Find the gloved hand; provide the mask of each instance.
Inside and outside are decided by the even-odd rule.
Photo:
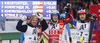
[[[36,15],[42,22],[43,19],[43,15],[39,13],[37,13]]]
[[[81,43],[85,43],[84,38],[83,36],[81,37],[80,38]]]
[[[72,38],[70,36],[70,43],[72,43]]]
[[[96,21],[97,19],[97,15],[93,13],[91,15],[91,19],[92,21]]]
[[[66,42],[71,43],[72,43],[72,38],[70,36],[69,41]]]
[[[23,21],[27,19],[27,15],[26,17],[25,15],[21,17],[22,22]]]

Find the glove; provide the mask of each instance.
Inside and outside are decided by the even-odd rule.
[[[22,22],[23,21],[27,19],[27,15],[26,17],[25,15],[21,17]]]
[[[91,15],[91,19],[92,21],[96,21],[97,19],[97,15],[93,13]]]
[[[42,22],[43,19],[43,15],[39,13],[37,13],[36,15]]]
[[[72,43],[72,38],[70,36],[69,41],[66,42],[71,43]]]
[[[72,43],[72,38],[70,36],[70,43]]]
[[[81,37],[80,38],[81,43],[85,43],[84,38],[83,36]]]

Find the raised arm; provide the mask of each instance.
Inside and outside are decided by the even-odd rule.
[[[43,18],[43,15],[41,13],[37,13],[36,16],[38,17],[42,24],[41,23],[42,29],[42,31],[46,30],[48,26],[46,22]]]
[[[74,19],[72,15],[70,13],[70,18],[66,19],[64,22],[64,24],[71,23],[69,22],[73,21],[73,19]]]
[[[42,27],[42,31],[46,30],[48,27],[48,25],[44,19],[42,21],[42,25],[41,23]]]
[[[20,21],[17,23],[16,29],[21,32],[26,32],[27,28],[27,25],[22,25],[23,21],[27,19],[27,18],[28,17],[24,16],[20,19],[22,20],[18,20]]]
[[[69,23],[76,26],[76,21],[72,21],[72,22]]]
[[[27,28],[27,25],[22,25],[23,21],[21,19],[17,24],[16,29],[21,32],[26,32]]]

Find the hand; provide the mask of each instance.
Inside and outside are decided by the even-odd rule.
[[[42,22],[43,19],[43,15],[39,13],[37,13],[36,15]]]
[[[27,19],[27,15],[26,17],[25,15],[21,17],[22,22],[23,21]]]
[[[95,21],[96,19],[97,21],[97,15],[93,13],[91,15],[91,20]]]
[[[72,38],[70,36],[70,43],[72,43]]]

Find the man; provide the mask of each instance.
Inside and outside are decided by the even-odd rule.
[[[72,42],[71,37],[70,33],[71,35],[70,31],[69,24],[67,24],[63,27],[62,38],[62,43],[71,43]],[[61,13],[60,17],[63,21],[67,18],[65,17],[68,17],[69,13]]]
[[[22,31],[21,34],[20,43],[23,43],[24,39],[24,33]],[[26,25],[30,24],[30,19],[29,18],[31,17],[28,16],[26,21]]]
[[[94,28],[95,30],[99,30],[99,25],[97,21],[97,19],[96,19],[97,17],[93,15],[96,15],[96,14],[91,14],[91,18],[89,19],[89,17],[85,11],[85,10],[80,10],[78,11],[78,18],[77,18],[77,21],[74,21],[70,23],[74,25],[77,27],[77,43],[90,43],[91,40],[92,32],[91,31],[93,31]],[[98,25],[98,29],[95,28],[94,23]],[[92,30],[91,30],[92,29]]]
[[[60,16],[59,11],[55,10],[53,10],[51,14],[51,20],[49,20],[48,24],[49,36],[49,43],[61,43],[62,37],[63,26],[68,23],[72,21],[73,19],[71,15],[70,18],[65,20],[64,21],[60,19]]]
[[[32,15],[30,19],[30,24],[28,25],[22,25],[23,21],[27,19],[26,18],[28,17],[24,16],[22,18],[18,23],[16,27],[17,30],[21,32],[24,32],[24,43],[40,43],[37,41],[41,39],[39,37],[41,36],[38,37],[39,34],[43,32],[41,31],[44,31],[48,26],[46,22],[43,18],[43,15],[41,14],[35,14],[37,15]],[[40,19],[41,23],[38,23],[38,22]],[[42,26],[37,25],[40,24]],[[38,19],[39,17],[39,20]]]

